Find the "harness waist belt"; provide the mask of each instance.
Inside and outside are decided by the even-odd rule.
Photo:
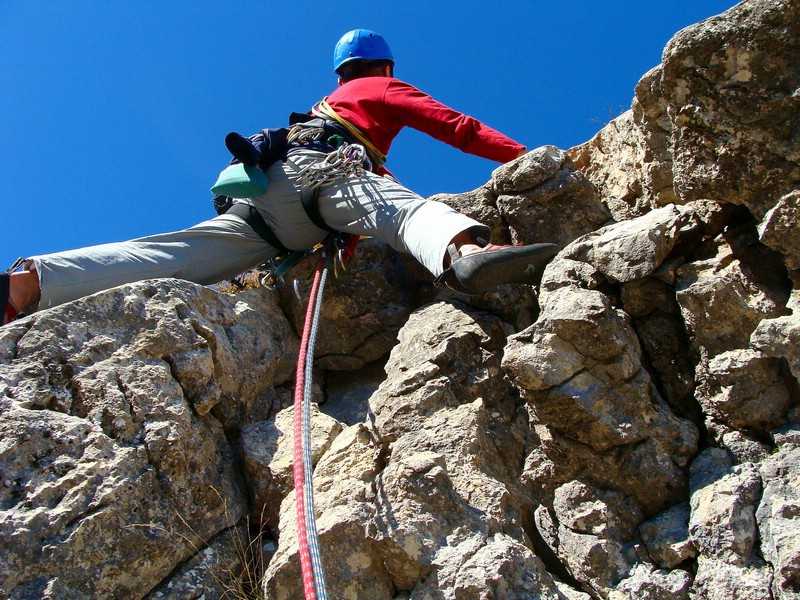
[[[283,252],[288,252],[288,250],[281,242],[257,210],[253,206],[243,203],[234,202],[225,214],[232,214],[240,217],[263,239],[271,246]]]
[[[336,233],[336,231],[327,225],[321,215],[319,208],[319,187],[306,186],[301,192],[301,203],[309,219],[319,228],[331,232]]]

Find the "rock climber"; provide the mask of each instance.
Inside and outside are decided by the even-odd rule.
[[[333,64],[339,86],[309,113],[339,127],[351,150],[364,146],[362,169],[338,172],[329,168],[332,149],[325,140],[300,138],[286,150],[285,159],[276,161],[265,170],[269,183],[264,194],[234,201],[254,213],[269,231],[274,244],[268,244],[238,209],[180,231],[21,259],[0,276],[0,306],[4,307],[3,325],[22,313],[51,307],[119,285],[150,278],[179,278],[206,285],[236,276],[277,256],[280,246],[293,251],[313,248],[333,231],[373,237],[399,251],[411,254],[435,276],[438,282],[468,294],[481,294],[503,283],[535,282],[558,248],[550,243],[524,246],[500,246],[489,244],[490,228],[438,202],[424,199],[398,183],[382,165],[392,142],[403,127],[409,126],[470,154],[505,163],[525,154],[525,147],[475,119],[449,108],[411,85],[394,77],[394,58],[384,37],[372,31],[358,28],[345,34],[335,46]],[[316,170],[327,174],[314,199],[316,212],[328,230],[311,220],[300,193],[308,186],[308,175]]]

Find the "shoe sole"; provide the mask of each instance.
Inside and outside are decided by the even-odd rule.
[[[2,314],[0,317],[0,326],[4,325],[14,319],[7,319],[9,315],[10,279],[10,274],[6,273],[0,273],[0,306],[2,309]]]
[[[535,244],[524,246],[511,246],[500,249],[479,251],[457,259],[453,262],[451,267],[458,282],[465,288],[475,293],[484,293],[490,291],[500,285],[514,283],[538,284],[541,280],[544,268],[559,251],[558,245],[550,244]]]

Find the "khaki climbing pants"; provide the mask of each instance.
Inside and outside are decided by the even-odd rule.
[[[145,279],[174,277],[205,285],[215,283],[251,269],[275,256],[278,252],[257,235],[241,218],[231,215],[221,215],[184,230],[50,254],[30,257],[38,273],[41,290],[40,309],[48,308],[112,287]],[[471,230],[488,240],[489,228],[441,203],[427,200],[412,192],[391,178],[365,172],[362,176],[342,176],[322,185],[319,196],[320,215],[331,228],[347,233],[374,237],[398,251],[411,254],[435,276],[441,274],[447,245],[460,232]],[[304,251],[323,240],[329,233],[318,228],[308,218],[299,199],[305,183],[299,172],[303,167],[323,159],[325,154],[305,149],[291,151],[287,163],[278,162],[268,170],[269,188],[265,195],[245,200],[256,208],[287,248]]]

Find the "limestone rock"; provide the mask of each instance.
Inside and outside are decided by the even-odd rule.
[[[601,199],[610,212],[615,221],[622,221],[644,215],[655,207],[653,199],[648,197],[643,188],[641,177],[643,166],[647,163],[646,148],[641,129],[635,123],[632,111],[628,111],[613,120],[590,141],[569,150],[568,155],[576,166],[595,186]]]
[[[415,292],[417,286],[395,252],[373,239],[368,238],[360,241],[355,255],[344,272],[337,278],[332,268],[324,288],[320,318],[327,326],[319,329],[316,345],[315,364],[320,368],[336,370],[355,370],[386,355],[395,343],[398,331],[416,303]],[[289,281],[280,291],[281,301],[299,337],[301,332],[307,308],[308,295],[318,259],[316,255],[306,259],[288,274],[288,278],[296,282],[303,301],[297,301],[293,284]]]
[[[479,550],[469,559],[459,571],[454,584],[454,597],[459,598],[535,598],[559,600],[566,598],[571,600],[588,599],[589,595],[578,592],[558,582],[554,582],[542,562],[529,548],[510,537],[503,534],[496,534]]]
[[[373,513],[371,483],[377,474],[379,450],[362,424],[343,429],[314,469],[314,504],[326,583],[332,597],[351,598],[369,597],[377,599],[392,598],[392,581],[374,548],[374,544],[366,535],[366,527]],[[277,550],[266,571],[263,583],[266,598],[286,599],[302,597],[303,593],[295,514],[294,491],[281,504]]]
[[[611,220],[611,214],[599,200],[594,186],[571,162],[564,151],[552,146],[543,146],[529,152],[525,155],[498,168],[493,172],[491,181],[481,188],[464,194],[438,195],[435,198],[488,225],[492,230],[493,243],[512,243],[516,244],[545,242],[565,245],[578,236],[593,230]]]
[[[645,74],[637,85],[631,111],[610,122],[593,140],[571,150],[570,155],[601,192],[604,200],[614,213],[630,218],[651,207],[708,199],[745,205],[759,220],[772,208],[773,199],[790,192],[798,178],[800,161],[794,136],[798,120],[798,76],[791,66],[797,63],[800,56],[797,4],[791,0],[771,2],[748,0],[721,14],[676,33],[663,52],[662,64]]]
[[[239,521],[247,504],[236,475],[235,454],[225,435],[224,426],[265,410],[256,406],[263,391],[289,377],[286,348],[294,349],[296,341],[269,298],[257,293],[235,299],[183,282],[165,280],[127,286],[43,312],[3,328],[0,372],[2,447],[0,458],[2,477],[2,561],[0,580],[7,595],[34,597],[46,593],[64,597],[94,593],[111,596],[142,597],[208,540]],[[263,329],[264,315],[274,314],[272,331]],[[231,413],[217,419],[217,409],[231,406]],[[235,368],[240,362],[253,365],[244,371]]]
[[[253,590],[258,588],[258,582],[253,582],[250,571],[255,575],[258,571],[255,553],[261,550],[258,546],[260,540],[249,532],[243,524],[222,533],[208,542],[203,549],[178,569],[173,576],[146,596],[146,600],[162,600],[167,598],[177,600],[194,600],[202,597],[207,600],[223,600],[235,594],[245,596]]]
[[[244,473],[248,484],[253,504],[253,518],[258,519],[265,525],[272,527],[277,526],[280,503],[293,488],[294,408],[290,407],[281,411],[268,421],[253,422],[241,430],[240,443]],[[312,463],[317,463],[343,428],[338,421],[321,413],[315,404],[311,411],[311,447]]]
[[[675,141],[673,135],[672,112],[667,98],[660,89],[663,73],[663,66],[659,65],[644,74],[633,90],[635,94],[631,104],[632,120],[641,132],[642,147],[641,152],[645,158],[640,170],[639,180],[645,197],[656,207],[674,203],[679,204],[683,202],[677,194],[674,183],[672,154]],[[613,164],[608,167],[614,169]]]
[[[750,342],[763,353],[768,356],[785,359],[795,378],[800,377],[800,302],[800,290],[793,291],[793,301],[788,305],[792,307],[792,314],[770,318],[765,318],[759,323],[751,335]]]
[[[726,600],[732,598],[747,600],[762,600],[770,597],[770,572],[760,564],[740,563],[733,563],[707,556],[701,554],[698,560],[698,568],[691,591],[697,597],[707,598],[711,600]]]
[[[386,378],[385,369],[385,360],[381,360],[354,371],[330,371],[326,373],[323,384],[325,392],[324,404],[320,407],[321,411],[342,423],[349,425],[366,422],[369,417],[369,399]]]
[[[670,253],[678,240],[683,219],[681,214],[676,207],[670,206],[650,212],[644,216],[605,227],[596,232],[585,235],[574,242],[563,252],[566,256],[590,264],[608,280],[618,282],[624,282],[640,279],[654,272]]]
[[[521,451],[507,440],[516,411],[509,386],[493,389],[484,386],[490,371],[500,371],[488,351],[502,341],[501,329],[485,316],[474,316],[453,306],[433,305],[412,315],[386,367],[390,374],[399,369],[407,374],[404,384],[389,389],[379,388],[371,401],[373,431],[380,436],[380,447],[363,426],[345,428],[318,464],[314,474],[321,545],[340,557],[331,568],[329,585],[338,597],[391,597],[394,589],[415,594],[452,597],[455,589],[469,597],[477,583],[514,595],[534,591],[546,597],[558,597],[560,588],[533,553],[522,530],[523,516],[532,507],[524,492],[516,487],[513,476],[497,449],[503,446],[521,458]],[[265,585],[269,597],[290,597],[299,593],[290,496],[282,505],[278,552],[270,566]],[[438,323],[438,333],[426,336],[413,323]],[[508,549],[512,553],[500,563],[488,564],[488,558]],[[540,574],[535,579],[515,574],[516,567]],[[400,405],[406,408],[403,414],[386,412]],[[482,375],[481,365],[488,360],[487,371]],[[506,576],[494,574],[499,567]]]
[[[609,594],[609,598],[615,599],[630,598],[653,600],[658,600],[663,598],[678,599],[690,599],[692,577],[687,571],[680,569],[669,570],[655,569],[645,564],[640,564],[635,566],[629,575]]]
[[[793,191],[780,199],[767,213],[758,228],[761,242],[784,255],[785,266],[791,270],[800,269],[800,233],[795,226],[800,218],[800,191]]]
[[[723,559],[732,558],[734,562],[743,562],[752,556],[758,539],[755,518],[756,502],[761,492],[761,481],[755,468],[750,465],[743,465],[719,474],[721,478],[704,485],[693,481],[693,493],[691,499],[691,513],[689,523],[689,531],[693,542],[701,555]]]
[[[696,401],[694,397],[695,381],[695,366],[686,350],[688,343],[685,327],[675,295],[674,284],[667,283],[660,278],[662,271],[660,267],[651,277],[631,281],[622,285],[620,294],[623,310],[631,317],[633,326],[642,345],[643,354],[649,364],[658,388],[665,400],[677,415],[688,418],[697,418]],[[673,278],[667,277],[668,282]]]
[[[785,313],[786,296],[783,290],[764,281],[750,261],[744,261],[738,258],[734,249],[727,241],[717,238],[707,244],[708,258],[691,262],[679,268],[676,295],[686,322],[692,344],[699,355],[713,357],[727,349],[745,348],[753,332],[762,320],[780,316]]]
[[[770,200],[788,192],[800,177],[800,158],[795,137],[800,105],[796,91],[800,85],[800,76],[793,67],[800,59],[800,6],[792,0],[777,0],[772,2],[750,1],[742,2],[723,14],[682,30],[669,43],[664,51],[660,85],[672,126],[672,162],[676,193],[684,201],[706,198],[746,205],[759,219],[770,209]]]
[[[587,582],[597,591],[611,588],[630,571],[635,556],[629,553],[625,543],[631,540],[634,527],[642,519],[637,503],[616,492],[597,489],[578,481],[572,481],[555,490],[553,508],[558,524],[559,554],[577,579]]]
[[[588,281],[574,276],[576,263],[586,265],[584,273],[613,262],[606,257],[618,246],[608,242],[616,235],[623,240],[639,239],[638,231],[645,232],[648,228],[631,223],[622,228],[616,225],[606,228],[606,235],[586,235],[565,250],[547,269],[542,285],[542,314],[532,327],[510,338],[503,360],[503,367],[533,407],[536,420],[552,430],[553,452],[564,452],[567,446],[582,454],[592,454],[582,460],[595,465],[599,455],[615,456],[613,468],[577,472],[565,469],[565,478],[587,477],[598,486],[618,489],[636,497],[648,511],[678,498],[676,491],[686,484],[679,465],[694,452],[697,436],[692,424],[676,418],[660,397],[642,363],[641,347],[627,315],[613,308],[610,299],[599,291],[583,289]],[[636,273],[643,277],[657,268],[665,256],[660,244],[646,244],[636,251],[636,264],[643,265]],[[674,222],[678,212],[667,208],[646,221]],[[646,473],[646,477],[664,477],[660,484],[640,479]],[[679,464],[662,460],[668,454]],[[579,445],[566,440],[556,441],[568,436]],[[569,462],[581,463],[582,459],[574,457]],[[678,226],[670,229],[677,238]]]
[[[773,568],[772,591],[774,599],[795,598],[800,577],[800,536],[798,532],[800,513],[800,495],[797,484],[800,477],[800,447],[796,444],[786,444],[780,448],[779,452],[765,460],[760,467],[760,474],[764,482],[764,491],[756,513],[759,530],[761,553]]]
[[[745,0],[723,14],[678,32],[664,52],[663,62],[640,78],[631,107],[592,140],[567,152],[545,145],[494,171],[491,180],[473,192],[436,197],[489,224],[498,243],[556,241],[563,249],[547,268],[540,286],[506,286],[477,298],[436,289],[418,264],[366,239],[345,275],[327,281],[314,372],[312,450],[316,522],[329,597],[348,599],[469,598],[797,598],[800,587],[800,532],[797,488],[800,439],[800,280],[796,226],[799,172],[797,150],[800,4],[795,0]],[[293,410],[288,408],[305,300],[297,300],[290,284],[277,294],[261,288],[231,296],[172,279],[125,286],[39,313],[0,329],[0,597],[33,599],[54,597],[209,598],[263,593],[268,598],[302,597],[291,463]],[[289,274],[306,296],[313,258]]]
[[[433,304],[414,313],[399,335],[399,346],[392,354],[386,366],[387,379],[369,401],[374,420],[384,440],[390,442],[415,428],[420,415],[427,415],[441,406],[455,406],[481,397],[489,406],[494,406],[509,393],[509,386],[498,379],[501,373],[498,355],[506,339],[498,318],[487,315],[473,316],[464,310],[445,304]]]
[[[512,243],[525,243],[548,242],[563,246],[582,234],[592,231],[609,221],[611,215],[598,198],[594,187],[569,161],[565,152],[553,147],[542,147],[494,171],[492,183],[498,194],[497,207],[510,232]]]
[[[491,188],[498,194],[518,192],[525,192],[533,189],[555,176],[561,169],[566,157],[563,151],[553,146],[544,146],[531,151],[519,158],[495,169],[492,175]]]
[[[689,519],[689,506],[686,501],[667,509],[652,519],[639,525],[640,534],[647,547],[648,552],[657,565],[666,569],[672,569],[696,555],[696,549],[689,537],[688,523]]]
[[[717,427],[745,430],[752,434],[763,436],[784,423],[791,403],[790,392],[780,372],[780,360],[763,357],[759,352],[751,350],[731,350],[714,357],[698,373],[699,383],[697,397],[707,418],[706,426],[713,431]]]
[[[755,551],[758,538],[755,515],[757,500],[761,492],[762,482],[756,468],[748,464],[732,467],[728,466],[724,454],[708,450],[701,454],[692,466],[692,490],[689,530],[692,540],[698,551],[698,570],[693,587],[694,592],[702,597],[717,598],[763,598],[769,596],[770,570]]]

